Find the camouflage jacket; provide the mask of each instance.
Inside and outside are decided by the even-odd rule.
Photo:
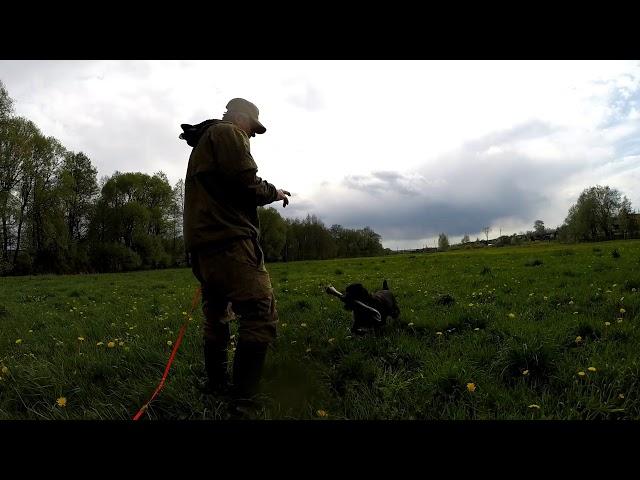
[[[277,190],[275,186],[257,176],[257,166],[250,152],[249,138],[244,131],[227,121],[218,121],[204,132],[190,156],[185,181],[185,190],[183,228],[186,249],[191,252],[206,246],[212,246],[235,238],[244,237],[258,238],[260,229],[257,207],[274,202],[277,196]]]

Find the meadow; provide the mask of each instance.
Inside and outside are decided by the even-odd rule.
[[[277,300],[280,334],[268,356],[263,379],[261,419],[364,419],[439,419],[557,419],[640,419],[639,382],[640,358],[640,240],[567,245],[549,242],[525,246],[333,260],[268,264]],[[130,419],[151,395],[159,381],[181,325],[186,320],[197,283],[189,268],[116,274],[13,277],[0,278],[0,419]],[[142,419],[226,419],[227,399],[201,395],[196,385],[204,375],[201,332],[202,312],[196,308],[162,393],[149,407]],[[380,289],[386,278],[401,308],[400,321],[390,324],[381,335],[354,336],[350,333],[351,313],[323,290],[329,283],[342,291],[348,283],[361,282],[370,290]]]

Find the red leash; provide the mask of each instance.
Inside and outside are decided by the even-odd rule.
[[[176,341],[160,382],[150,399],[142,406],[132,419],[136,422],[147,409],[150,404],[156,397],[162,389],[178,349],[180,345],[194,309],[197,305],[201,292],[200,286],[195,291],[190,310],[185,321],[181,327]]]

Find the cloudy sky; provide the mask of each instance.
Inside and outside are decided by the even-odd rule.
[[[351,228],[369,226],[382,235],[386,248],[412,248],[434,246],[439,232],[446,232],[454,243],[467,233],[475,240],[485,225],[491,228],[490,237],[532,229],[535,219],[542,219],[548,227],[559,226],[582,189],[597,184],[613,186],[628,196],[636,210],[640,207],[640,61],[347,61],[0,61],[0,77],[15,102],[15,112],[34,121],[46,135],[56,136],[68,149],[86,152],[102,177],[116,171],[165,172],[173,184],[185,174],[190,148],[178,138],[180,123],[196,123],[209,118],[220,118],[229,99],[242,96],[258,105],[267,133],[251,140],[260,176],[293,193],[289,207],[273,204],[282,215],[302,217],[309,213],[318,215],[327,225],[338,223]]]

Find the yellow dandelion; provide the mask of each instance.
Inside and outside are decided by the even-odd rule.
[[[583,371],[579,371],[578,374],[578,376],[583,377],[587,374]]]
[[[320,409],[315,413],[320,417],[327,417],[328,413],[324,410]]]
[[[110,348],[114,348],[115,346],[115,342],[111,341],[112,342],[108,342],[107,347]]]
[[[578,344],[582,342],[583,340],[584,339],[580,336],[577,336],[575,339],[575,343]]]
[[[56,401],[57,406],[62,407],[66,407],[67,401],[66,397],[59,397]]]
[[[509,313],[508,316],[510,318],[515,318],[515,314],[513,313]]]
[[[186,316],[187,314],[186,310],[185,312],[184,310],[182,313],[183,316]]]
[[[468,391],[472,393],[473,392],[476,390],[476,386],[475,383],[467,383],[467,385],[466,386]]]
[[[4,366],[3,366],[1,371],[2,371],[3,374],[6,375],[10,372],[9,371],[8,367]]]
[[[592,372],[596,372],[598,370],[595,367],[591,366],[589,368],[588,366],[588,371]]]
[[[172,346],[173,342],[171,340],[167,340],[166,344],[169,346]]]
[[[524,370],[522,373],[523,376],[528,376],[529,374],[529,370]]]
[[[604,323],[605,326],[610,326],[611,324],[611,323],[607,321],[607,322]]]
[[[81,336],[77,338],[79,339],[78,340],[82,342],[83,341],[85,341],[85,338]]]
[[[542,408],[538,405],[536,404],[532,404],[528,406],[528,408],[533,409],[538,409]]]
[[[624,308],[620,308],[620,313],[622,314],[626,313],[626,310]]]
[[[104,345],[104,342],[100,341],[96,343],[96,346],[100,346]]]
[[[15,344],[19,344],[18,345],[22,343],[22,339],[16,339]]]

